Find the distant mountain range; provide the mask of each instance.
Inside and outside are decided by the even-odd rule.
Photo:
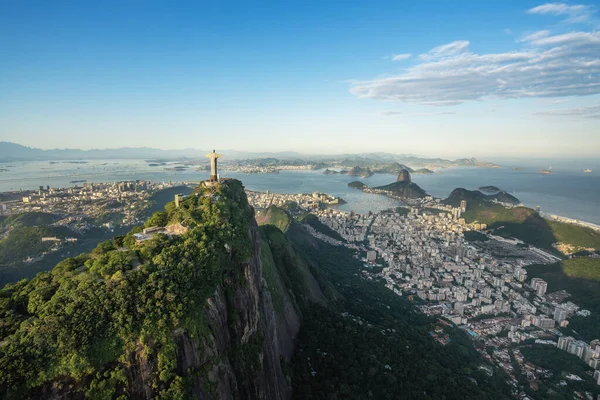
[[[165,159],[169,160],[184,159],[198,159],[211,150],[201,150],[189,148],[173,150],[164,150],[145,147],[126,147],[111,149],[92,149],[88,150],[74,149],[52,149],[46,150],[24,146],[16,143],[0,141],[0,162],[46,160],[79,160],[102,159]],[[309,162],[340,161],[342,165],[359,166],[368,166],[376,164],[399,163],[414,165],[463,166],[496,167],[492,164],[471,158],[452,160],[437,158],[422,158],[414,155],[383,153],[374,153],[323,155],[309,155],[296,152],[250,152],[231,150],[220,150],[219,152],[225,154],[229,160],[274,158],[282,160],[304,160]]]

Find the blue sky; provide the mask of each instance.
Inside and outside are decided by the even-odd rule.
[[[598,5],[591,2],[553,3],[526,1],[481,2],[422,1],[409,5],[399,1],[205,2],[164,1],[0,1],[0,139],[43,148],[104,148],[127,146],[253,150],[292,150],[315,153],[382,151],[439,156],[600,156],[600,29]]]

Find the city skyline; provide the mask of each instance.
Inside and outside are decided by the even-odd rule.
[[[144,147],[165,149],[212,148],[275,152],[289,150],[310,154],[332,154],[382,151],[444,157],[563,156],[589,157],[600,154],[600,138],[597,134],[600,118],[600,42],[598,8],[589,2],[554,3],[509,1],[497,6],[470,1],[455,5],[436,1],[409,6],[384,1],[372,6],[357,3],[247,4],[178,3],[178,9],[164,2],[130,3],[25,2],[0,4],[0,50],[6,58],[0,68],[0,139],[42,149]]]

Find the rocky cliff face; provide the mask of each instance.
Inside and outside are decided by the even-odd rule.
[[[410,183],[411,181],[411,179],[409,171],[405,169],[402,169],[399,173],[399,174],[397,178],[397,182],[405,182]]]
[[[296,315],[296,329],[278,332],[277,319],[269,293],[263,289],[261,258],[261,242],[256,223],[252,223],[251,236],[253,244],[253,254],[248,261],[239,266],[241,270],[240,279],[230,279],[218,287],[214,294],[207,301],[203,317],[208,328],[202,337],[192,338],[187,330],[175,331],[177,346],[177,368],[179,373],[188,376],[192,383],[192,392],[195,399],[286,399],[291,397],[291,389],[283,373],[280,358],[284,354],[278,343],[292,341],[290,334],[295,335],[299,327],[299,320]],[[144,382],[145,370],[152,370],[152,362],[142,356],[135,357],[130,371],[131,387],[135,389],[136,398],[150,399],[152,395],[152,389]]]

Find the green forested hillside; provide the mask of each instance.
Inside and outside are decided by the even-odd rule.
[[[581,257],[566,260],[550,265],[534,265],[527,267],[528,275],[532,277],[540,277],[548,282],[548,293],[560,290],[566,290],[571,296],[569,300],[592,312],[589,317],[573,316],[570,320],[569,329],[575,331],[575,335],[589,341],[600,338],[600,280],[598,276],[600,265],[598,258]]]
[[[49,225],[58,220],[57,215],[41,212],[25,212],[23,213],[15,214],[7,217],[0,222],[0,228],[7,227],[23,227],[42,226]]]
[[[499,372],[491,378],[477,368],[482,362],[465,333],[456,329],[447,328],[452,337],[452,343],[444,347],[429,337],[435,321],[417,312],[411,302],[385,288],[382,283],[368,281],[360,277],[361,264],[347,249],[326,244],[311,237],[298,225],[293,225],[288,231],[289,237],[311,267],[320,270],[340,294],[339,300],[328,307],[312,305],[305,313],[295,357],[292,363],[294,398],[301,399],[417,399],[464,399],[509,398],[510,391]]]
[[[132,388],[128,385],[127,372],[135,353],[146,355],[152,368],[147,374],[154,392],[153,397],[169,399],[186,398],[185,371],[177,370],[176,353],[177,348],[173,332],[177,329],[185,329],[193,338],[203,334],[202,310],[206,299],[224,278],[234,279],[238,272],[233,268],[251,255],[249,232],[252,215],[241,186],[236,180],[228,184],[188,197],[179,209],[168,204],[164,221],[188,223],[190,230],[184,235],[170,238],[161,234],[137,247],[131,233],[122,239],[102,243],[91,253],[62,261],[50,272],[38,274],[36,278],[4,287],[0,292],[0,334],[0,391],[5,398],[38,398],[53,390],[70,390],[90,398],[130,398]]]
[[[42,237],[49,236],[57,236],[62,238],[76,236],[76,234],[67,228],[48,226],[60,219],[56,215],[42,212],[26,212],[8,216],[0,222],[0,235],[4,232],[4,236],[0,240],[0,272],[8,268],[11,264],[20,263],[28,257],[36,257],[52,248],[56,244],[50,241],[42,242]]]
[[[483,201],[469,203],[463,216],[468,223],[476,222],[486,224],[498,234],[504,236],[517,238],[525,242],[548,250],[555,251],[553,244],[559,242],[578,248],[585,248],[600,249],[600,232],[582,226],[544,219],[535,211],[526,207],[518,207],[508,208],[492,202]]]

